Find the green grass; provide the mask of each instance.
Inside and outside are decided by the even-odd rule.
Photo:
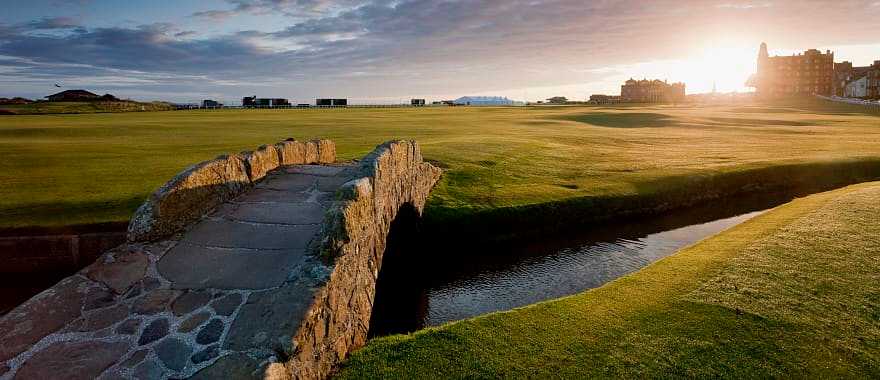
[[[66,114],[101,113],[124,112],[155,111],[161,111],[172,110],[173,108],[170,104],[161,102],[152,102],[146,103],[130,101],[96,101],[94,102],[38,102],[20,105],[0,105],[0,110],[7,110],[20,115]]]
[[[880,232],[880,182],[872,182],[810,196],[782,206],[595,290],[511,311],[488,315],[410,334],[374,339],[344,363],[338,378],[586,378],[601,377],[652,378],[684,377],[717,378],[877,378],[880,374]]]
[[[290,137],[301,139],[328,137],[337,142],[340,159],[358,159],[384,140],[408,137],[420,141],[425,157],[449,169],[429,200],[428,214],[459,220],[481,213],[557,204],[596,197],[614,199],[662,191],[671,192],[692,187],[694,179],[741,173],[783,165],[875,161],[880,157],[880,118],[855,106],[808,102],[799,104],[744,106],[652,106],[566,107],[373,109],[192,111],[0,116],[0,227],[46,226],[125,221],[148,194],[188,165],[225,153],[241,151]]]

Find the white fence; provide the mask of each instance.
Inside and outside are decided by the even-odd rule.
[[[818,98],[829,101],[850,104],[863,106],[880,109],[880,100],[867,100],[852,98],[846,98],[842,97],[834,96],[829,97],[820,95],[816,95]]]
[[[421,105],[399,104],[387,104],[383,105],[349,105],[333,106],[301,105],[255,106],[228,105],[208,107],[204,107],[197,105],[177,105],[175,109],[182,110],[197,110],[240,109],[324,109],[339,108],[343,109],[350,108],[419,108],[442,107],[449,107],[452,105],[444,104],[429,104]]]

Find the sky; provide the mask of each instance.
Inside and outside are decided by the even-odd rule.
[[[759,43],[767,42],[771,55],[788,55],[811,48],[835,51],[835,59],[865,66],[880,58],[880,21],[880,0],[825,1],[803,0],[675,0],[432,0],[32,0],[17,1],[0,15],[0,97],[20,96],[39,98],[55,92],[57,83],[65,89],[80,88],[130,99],[187,102],[215,99],[234,105],[244,96],[283,97],[302,104],[321,97],[350,98],[352,103],[406,103],[410,98],[449,99],[467,95],[494,95],[532,101],[559,95],[580,101],[595,93],[619,94],[621,82],[631,77],[686,82],[688,93],[742,91],[748,75],[754,72]]]

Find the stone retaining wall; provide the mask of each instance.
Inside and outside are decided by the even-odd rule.
[[[266,173],[284,165],[333,163],[336,159],[335,144],[329,140],[316,140],[305,142],[289,139],[272,146],[264,145],[255,150],[232,155],[224,155],[189,167],[158,189],[140,206],[131,219],[128,229],[128,239],[131,243],[155,240],[169,236],[182,230],[205,215],[214,208],[247,190],[257,181],[265,177]]]
[[[293,340],[295,350],[288,363],[269,366],[267,375],[274,378],[320,379],[328,377],[336,365],[352,351],[364,345],[367,336],[377,280],[391,224],[401,208],[408,204],[421,213],[431,189],[441,176],[442,170],[423,161],[418,144],[412,141],[392,141],[379,146],[360,162],[360,177],[345,184],[338,190],[336,203],[328,213],[323,234],[322,254],[329,266],[325,269],[330,273],[326,284],[315,294],[315,298]]]

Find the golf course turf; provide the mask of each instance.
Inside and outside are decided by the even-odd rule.
[[[338,378],[578,378],[608,377],[851,378],[875,378],[880,376],[880,248],[880,183],[871,182],[813,195],[779,207],[604,286],[583,293],[506,312],[492,314],[410,334],[374,339],[342,365]]]
[[[719,106],[507,107],[453,107],[393,109],[275,110],[219,110],[52,115],[0,116],[0,227],[55,226],[126,221],[147,195],[185,167],[218,155],[249,149],[289,137],[300,139],[324,137],[336,140],[340,160],[359,158],[383,141],[395,138],[415,139],[421,144],[425,158],[446,169],[443,180],[433,192],[425,216],[441,220],[462,220],[479,213],[569,202],[596,197],[613,199],[685,189],[697,179],[790,165],[876,162],[880,155],[880,117],[859,107],[809,101],[795,104]]]

